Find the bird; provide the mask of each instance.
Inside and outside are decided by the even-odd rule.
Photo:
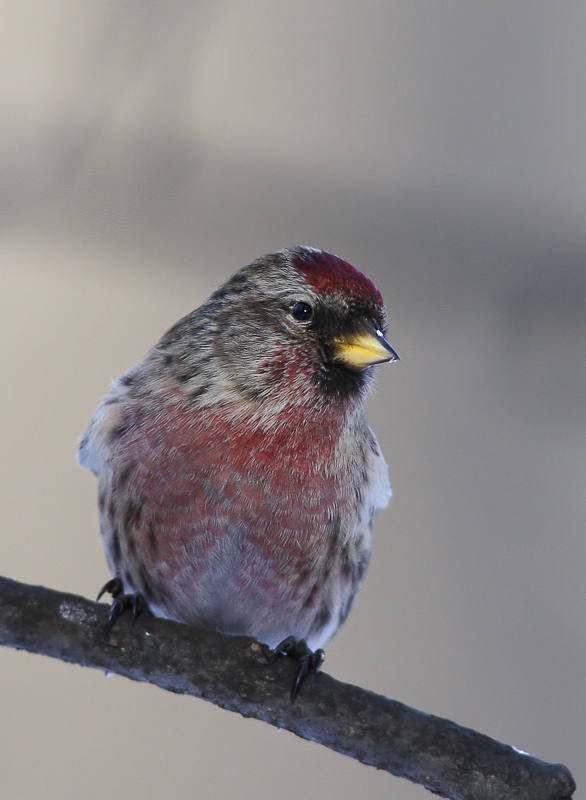
[[[141,361],[115,381],[95,413],[79,446],[78,461],[98,477],[98,510],[105,555],[113,577],[102,590],[114,595],[107,631],[126,608],[229,634],[253,636],[275,652],[299,661],[292,701],[308,673],[320,669],[324,646],[345,620],[363,583],[370,556],[373,514],[388,504],[391,492],[387,465],[365,415],[365,400],[378,364],[400,360],[386,338],[387,314],[382,296],[371,280],[345,260],[324,250],[299,245],[266,255],[239,269],[198,308],[171,327]]]

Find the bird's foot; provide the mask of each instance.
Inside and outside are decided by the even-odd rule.
[[[317,675],[323,663],[325,656],[324,650],[320,648],[314,651],[311,651],[304,640],[299,640],[294,636],[288,636],[275,647],[269,663],[273,663],[279,658],[285,656],[298,662],[298,666],[290,696],[290,702],[293,704],[305,680],[310,674]]]
[[[106,593],[111,593],[113,600],[103,634],[103,640],[107,639],[108,636],[119,617],[126,611],[132,609],[133,622],[135,622],[139,615],[148,610],[141,593],[125,593],[121,578],[115,577],[106,583],[98,594],[97,601]]]

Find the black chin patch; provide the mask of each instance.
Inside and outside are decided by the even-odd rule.
[[[331,397],[346,398],[361,393],[365,388],[369,375],[370,370],[354,370],[341,363],[335,361],[331,361],[323,364],[318,373],[317,380],[318,388],[327,395]]]

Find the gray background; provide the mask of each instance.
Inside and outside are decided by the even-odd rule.
[[[403,361],[381,368],[369,413],[391,468],[395,499],[376,520],[374,557],[365,588],[349,621],[328,648],[326,670],[339,677],[475,728],[550,761],[564,761],[583,784],[586,778],[585,400],[586,202],[586,4],[576,2],[435,0],[326,0],[218,2],[2,0],[0,35],[1,364],[1,572],[9,577],[93,596],[108,576],[98,534],[94,478],[74,464],[76,442],[110,380],[140,359],[166,328],[205,299],[236,267],[272,249],[306,243],[338,253],[376,280],[390,307],[390,339]],[[0,650],[0,795],[11,800],[209,798],[425,798],[425,790],[205,703],[25,653]]]

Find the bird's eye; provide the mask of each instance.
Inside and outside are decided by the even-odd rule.
[[[300,301],[295,304],[292,309],[292,314],[294,318],[298,321],[309,321],[313,316],[313,309],[311,305],[305,302]]]

